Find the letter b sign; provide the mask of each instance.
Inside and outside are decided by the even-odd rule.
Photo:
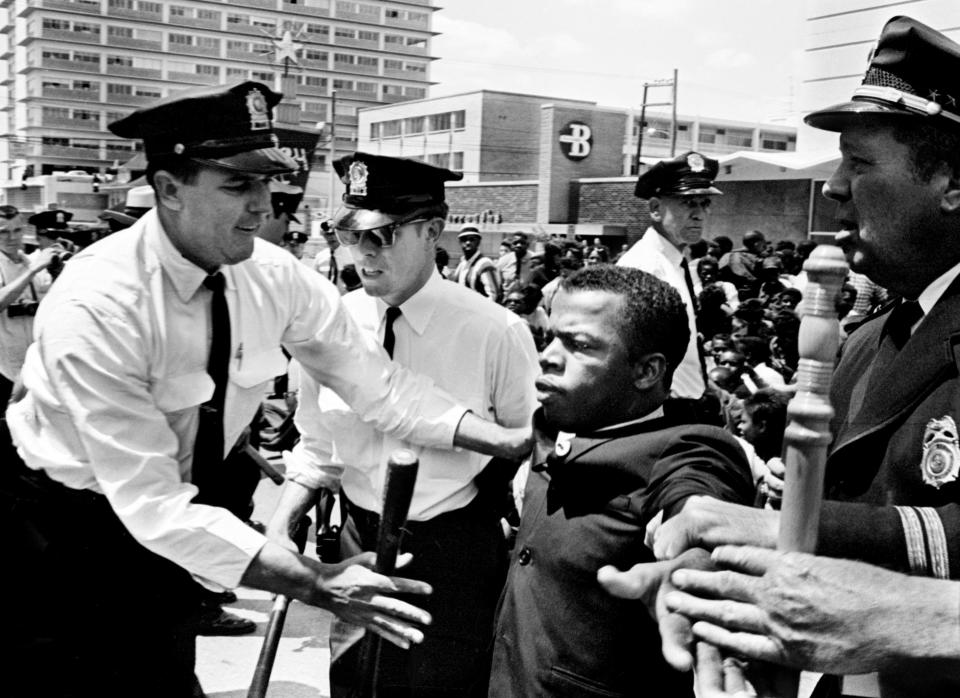
[[[567,124],[561,131],[558,139],[563,153],[569,160],[576,161],[585,159],[591,152],[593,140],[591,127],[584,123],[575,121]]]

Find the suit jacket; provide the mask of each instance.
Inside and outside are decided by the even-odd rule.
[[[906,571],[934,576],[960,578],[960,480],[938,487],[925,483],[920,473],[929,421],[949,416],[960,423],[960,278],[956,279],[930,311],[898,354],[883,329],[889,312],[882,312],[862,325],[848,339],[834,377],[831,402],[837,412],[831,428],[835,436],[827,464],[827,499],[821,522],[819,553],[855,558]]]
[[[652,553],[643,545],[645,524],[661,509],[666,517],[678,511],[688,495],[707,494],[730,501],[748,503],[754,494],[751,475],[743,453],[731,435],[718,428],[701,425],[676,425],[662,417],[604,432],[575,437],[565,455],[563,446],[548,458],[536,457],[527,483],[521,524],[506,587],[500,601],[489,696],[630,696],[647,695],[692,696],[691,676],[673,671],[663,661],[657,627],[643,604],[612,597],[596,581],[596,570],[609,563],[625,570],[636,563],[653,561]],[[540,441],[552,445],[551,435],[539,432]]]

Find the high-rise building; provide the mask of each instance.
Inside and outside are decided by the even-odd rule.
[[[21,180],[25,175],[78,170],[106,176],[135,156],[138,144],[112,136],[105,126],[138,107],[185,87],[254,79],[280,90],[284,64],[277,61],[276,47],[286,33],[301,48],[289,70],[295,75],[296,93],[286,95],[299,109],[285,111],[305,127],[323,126],[314,172],[329,172],[328,157],[355,149],[358,108],[425,97],[430,83],[432,0],[364,0],[0,0],[0,84],[6,96],[0,104],[0,180]],[[327,208],[326,194],[334,187],[314,187],[313,205]],[[333,114],[334,150],[329,149]]]

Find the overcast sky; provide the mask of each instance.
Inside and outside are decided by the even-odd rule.
[[[442,34],[434,39],[433,54],[441,58],[432,64],[433,96],[488,89],[594,101],[604,106],[640,108],[644,82],[672,77],[673,68],[678,68],[678,111],[683,114],[797,125],[800,116],[794,99],[803,32],[802,2],[795,0],[759,2],[752,0],[434,0],[442,9],[434,13],[434,29]],[[647,102],[669,101],[669,88],[651,88]]]

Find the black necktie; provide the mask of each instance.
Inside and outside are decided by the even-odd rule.
[[[697,329],[697,335],[692,338],[696,343],[702,379],[706,388],[707,382],[707,378],[705,358],[702,344],[699,332],[699,309],[687,258],[683,258],[680,264],[683,270],[685,282],[691,301],[691,306],[694,313],[695,326]]]
[[[911,336],[911,329],[923,316],[923,310],[917,301],[904,300],[891,311],[883,329],[890,337],[898,350],[902,349]]]
[[[335,284],[337,283],[338,279],[338,268],[337,261],[333,250],[331,250],[328,277],[329,280]]]
[[[224,456],[224,425],[223,414],[229,369],[231,338],[229,311],[225,295],[225,278],[220,271],[205,278],[202,284],[212,292],[211,307],[212,335],[207,370],[215,385],[214,393],[210,399],[200,406],[198,429],[193,453],[192,482],[201,490],[197,500],[212,504],[215,494],[209,491]]]
[[[395,343],[395,335],[393,327],[395,321],[402,313],[399,307],[389,306],[386,311],[385,317],[386,321],[384,333],[383,344],[384,348],[390,357],[393,358],[394,347]]]

